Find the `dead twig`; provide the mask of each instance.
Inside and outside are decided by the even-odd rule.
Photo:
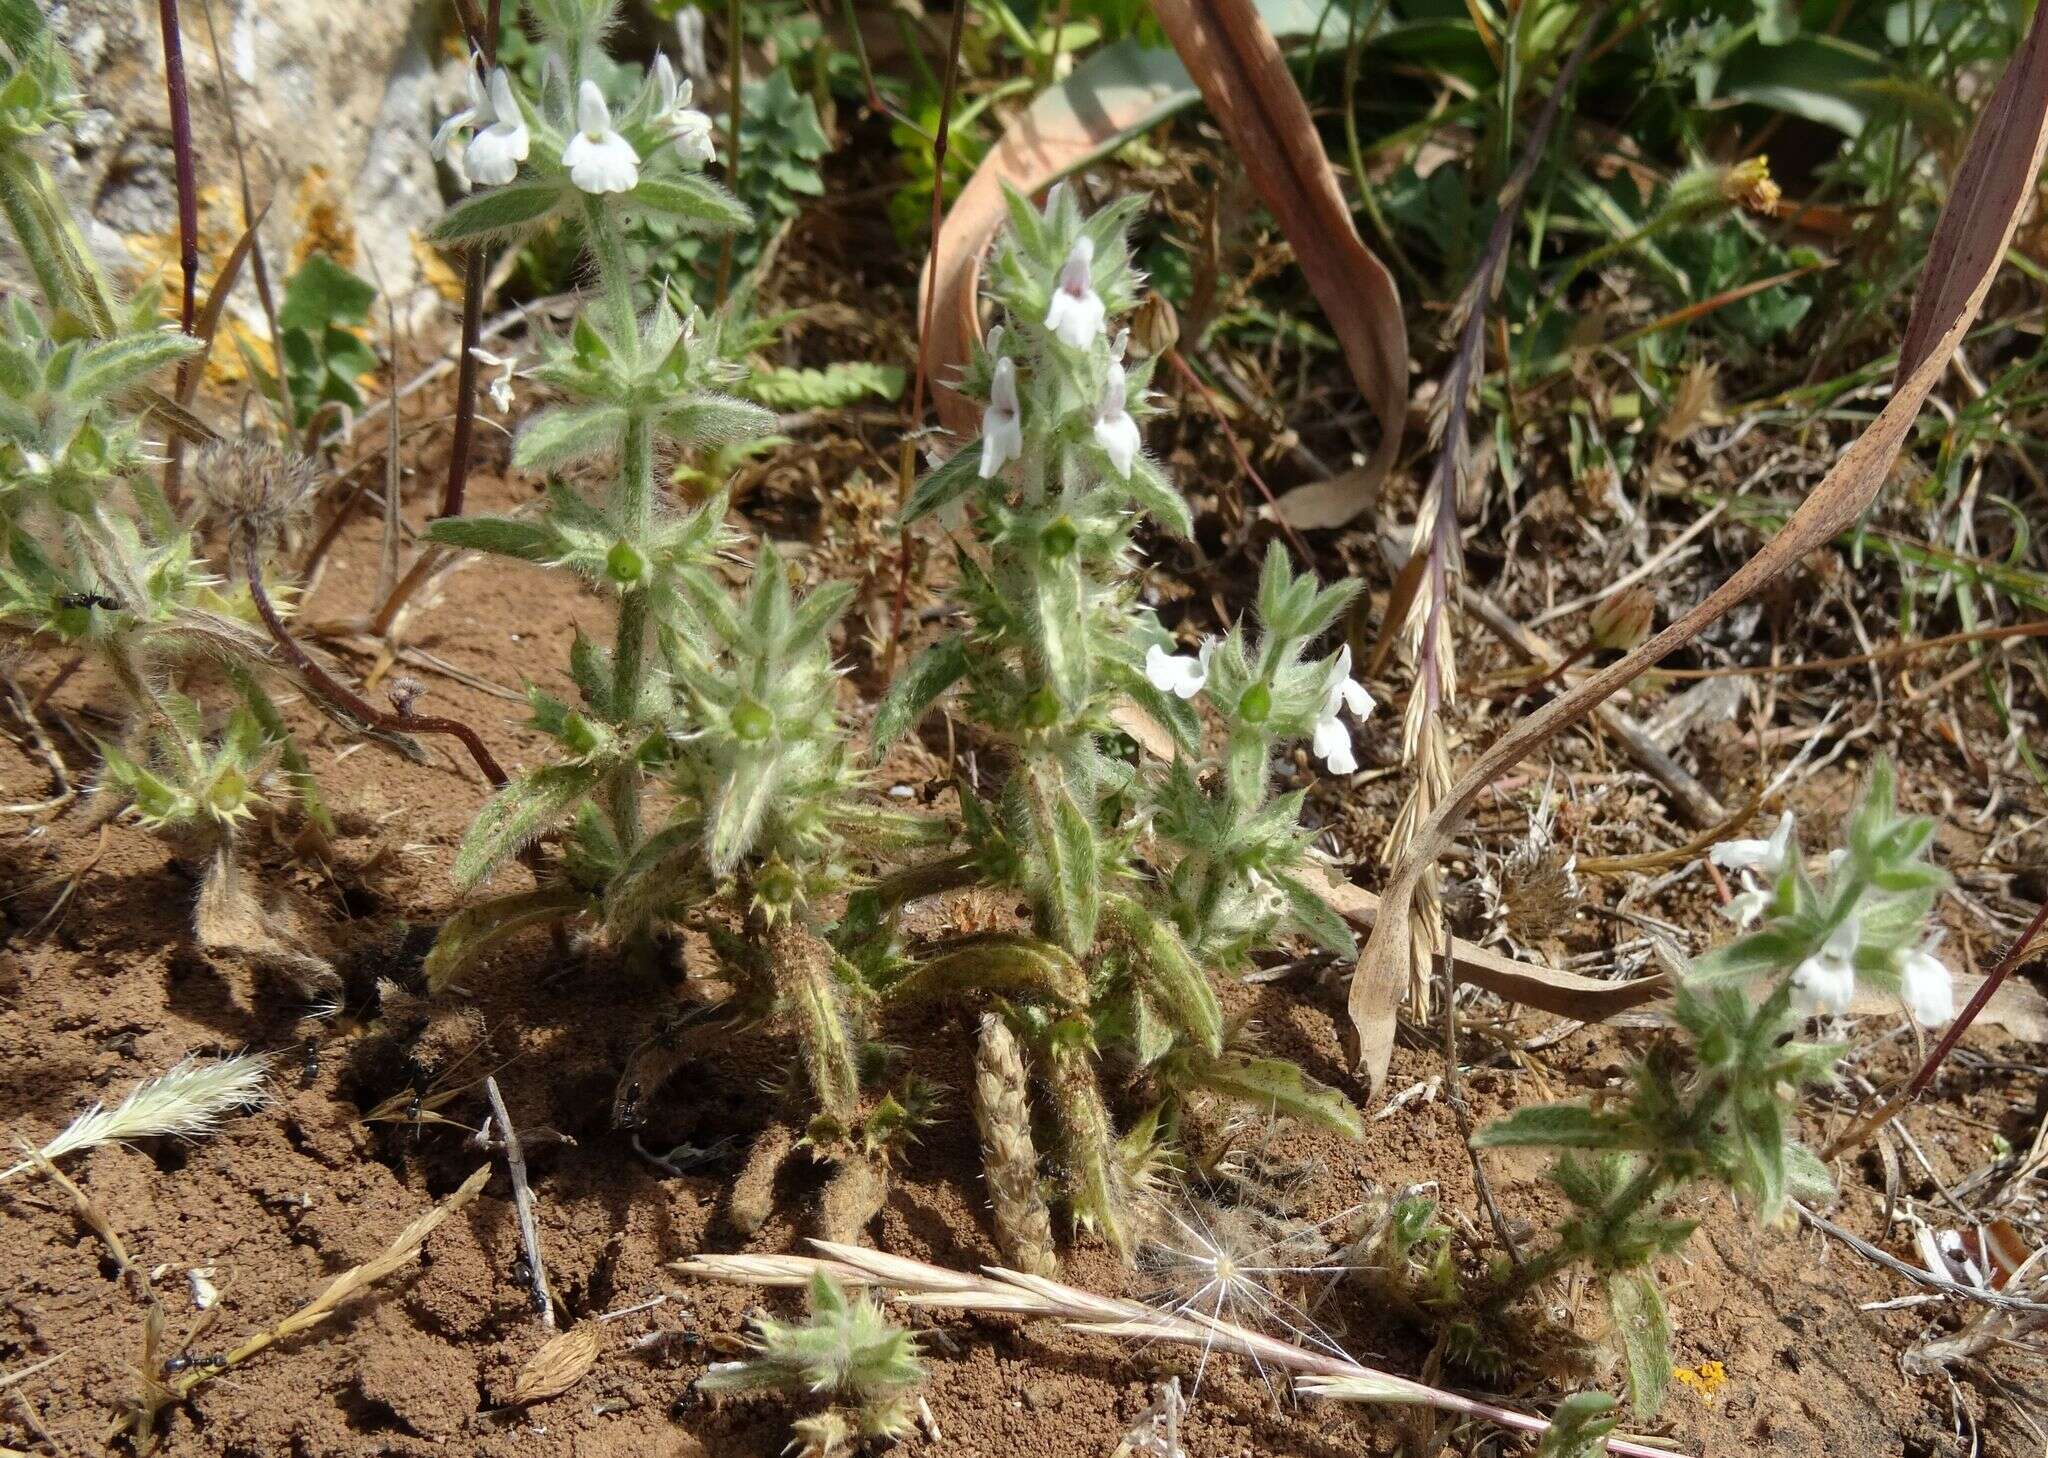
[[[518,1226],[526,1260],[531,1295],[540,1323],[550,1331],[555,1329],[554,1307],[541,1250],[534,1200],[518,1135],[494,1076],[486,1076],[484,1086],[496,1122],[512,1185]]]

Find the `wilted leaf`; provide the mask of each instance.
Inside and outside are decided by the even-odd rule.
[[[1388,269],[1359,237],[1305,102],[1279,48],[1250,0],[1159,0],[1153,8],[1250,178],[1283,230],[1333,332],[1342,344],[1351,372],[1380,426],[1380,439],[1362,472],[1346,478],[1353,489],[1340,497],[1314,485],[1283,496],[1272,511],[1282,520],[1302,529],[1342,526],[1367,508],[1399,449],[1406,416],[1408,387],[1407,333],[1398,290]]]

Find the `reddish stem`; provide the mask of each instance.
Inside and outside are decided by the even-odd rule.
[[[940,109],[932,144],[933,188],[930,216],[930,255],[935,260],[944,218],[945,167],[956,91],[967,4],[962,0],[954,7]],[[928,359],[937,288],[936,273],[932,271],[923,302],[911,408],[900,460],[899,509],[907,502],[915,472],[915,438],[923,417],[928,381]],[[903,632],[909,586],[911,555],[911,532],[905,526],[899,535],[899,571],[892,609],[891,628],[883,663],[883,677],[892,675]]]
[[[1916,1098],[1928,1085],[1941,1065],[2005,979],[2029,958],[2029,951],[2048,920],[2048,902],[2044,902],[2027,925],[1982,983],[1907,1086],[1902,1097],[1906,1100]]]
[[[480,242],[464,249],[464,285],[460,351],[457,368],[457,397],[450,459],[439,516],[458,517],[464,512],[476,410],[478,365],[473,352],[480,345],[486,257],[484,246]],[[486,71],[494,65],[501,24],[501,0],[491,0],[479,48]],[[399,405],[395,395],[389,407],[396,413]]]
[[[460,721],[449,718],[380,711],[329,673],[294,640],[268,596],[261,577],[261,562],[254,539],[244,541],[244,566],[252,602],[279,652],[312,691],[349,715],[374,728],[387,732],[438,734],[454,737],[462,743],[494,790],[508,783],[508,776],[474,729]]]
[[[198,255],[198,206],[188,87],[185,71],[177,0],[159,0],[160,27],[165,68],[167,98],[174,154],[182,280],[180,316],[181,332],[191,337],[195,332]],[[181,436],[172,434],[164,481],[164,494],[174,509],[179,505],[184,442]],[[188,388],[192,362],[188,359],[179,364],[177,372],[177,399],[189,399]]]

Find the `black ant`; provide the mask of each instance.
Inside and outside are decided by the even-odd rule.
[[[173,1376],[192,1370],[218,1371],[226,1367],[228,1360],[224,1354],[206,1354],[198,1355],[182,1354],[165,1360],[163,1371],[164,1376]]]
[[[120,604],[118,600],[100,593],[87,591],[82,592],[58,594],[56,598],[57,607],[67,609],[96,608],[111,611],[119,609]]]

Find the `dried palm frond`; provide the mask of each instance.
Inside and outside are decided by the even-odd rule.
[[[146,1080],[110,1111],[96,1102],[31,1157],[0,1171],[0,1181],[35,1167],[39,1160],[53,1162],[66,1155],[107,1144],[154,1136],[202,1137],[215,1132],[226,1113],[262,1104],[270,1061],[262,1055],[243,1055],[204,1064],[187,1057],[158,1078]]]

